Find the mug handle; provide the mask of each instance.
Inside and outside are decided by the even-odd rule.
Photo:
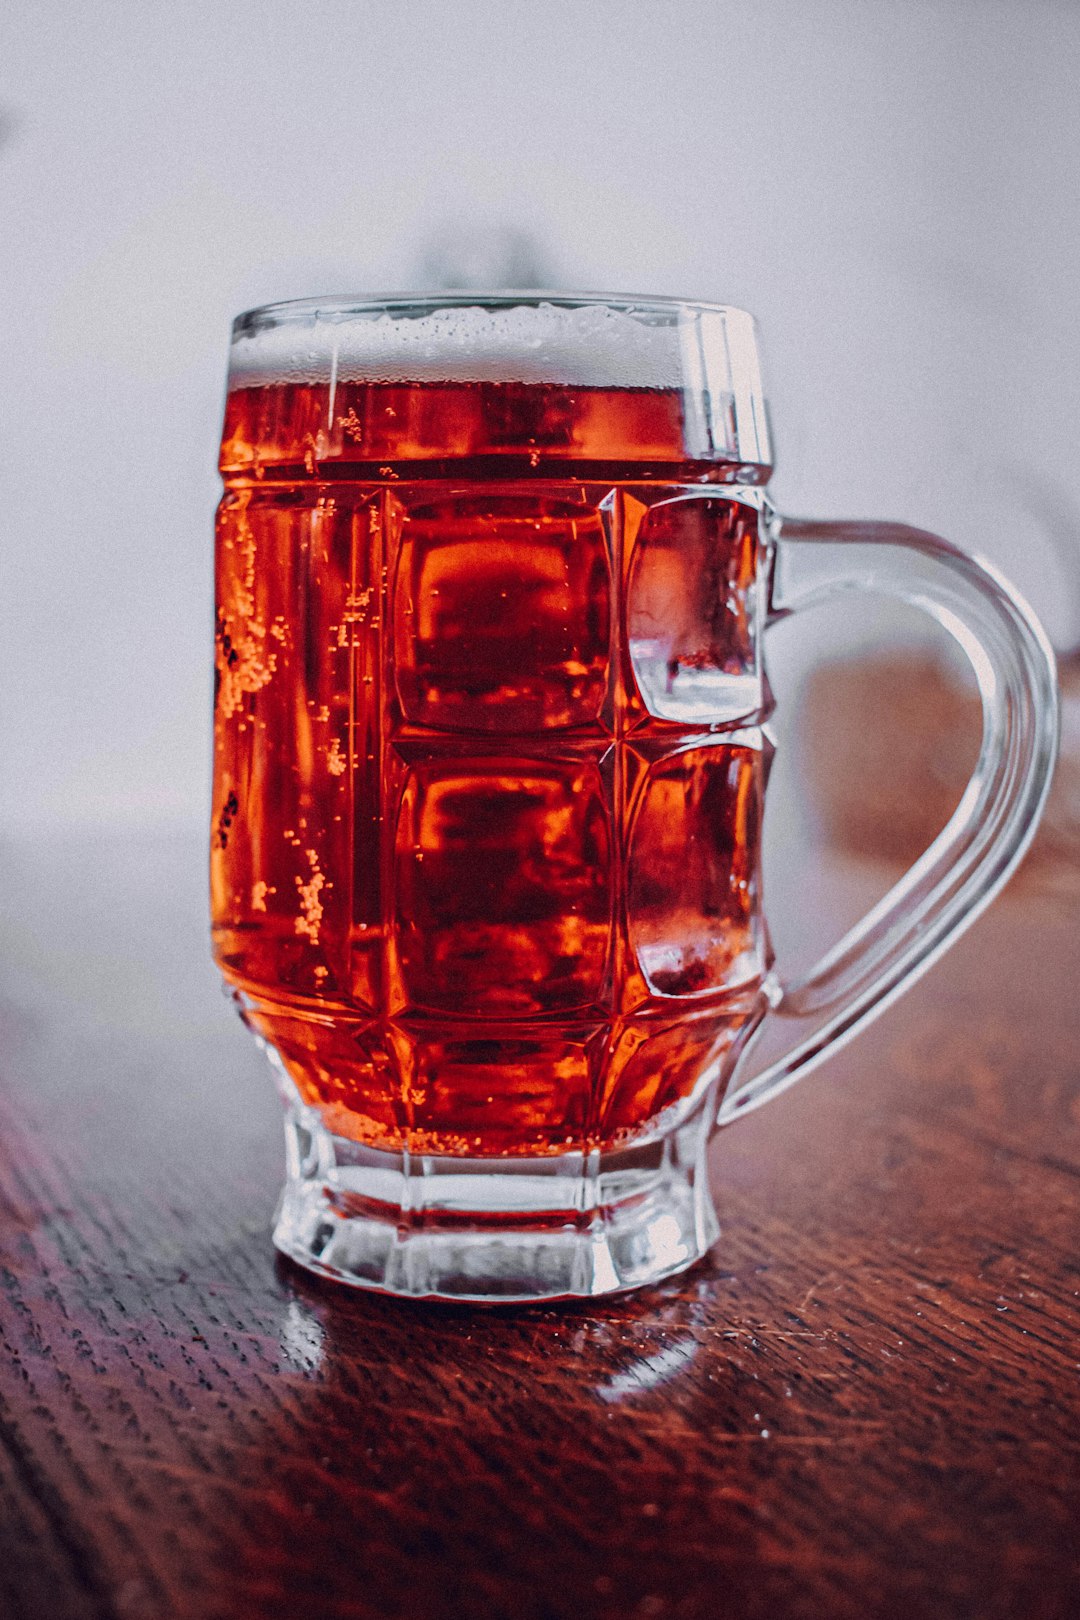
[[[970,660],[982,701],[983,733],[978,761],[957,808],[941,833],[899,882],[805,976],[786,984],[771,974],[765,986],[773,1014],[821,1020],[814,1032],[762,1071],[732,1084],[719,1111],[723,1125],[774,1097],[803,1076],[884,1009],[927,970],[1002,888],[1031,842],[1049,789],[1058,744],[1057,683],[1053,651],[1033,612],[997,570],[931,533],[897,523],[813,521],[770,515],[765,519],[769,550],[767,625],[844,593],[869,590],[921,608],[952,634]]]

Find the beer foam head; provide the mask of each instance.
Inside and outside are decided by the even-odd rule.
[[[350,305],[342,300],[275,306],[240,317],[234,327],[230,383],[232,387],[277,383],[483,381],[539,383],[583,387],[674,388],[687,381],[683,306],[658,302],[631,313],[630,307],[569,299],[565,302],[545,302],[431,305]],[[743,312],[715,310],[716,317],[741,316]]]

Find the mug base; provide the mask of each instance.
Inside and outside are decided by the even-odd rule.
[[[692,1113],[661,1138],[612,1150],[523,1159],[471,1159],[379,1151],[330,1134],[312,1109],[293,1105],[286,1118],[287,1176],[272,1237],[278,1251],[311,1271],[343,1283],[399,1296],[470,1302],[518,1302],[595,1296],[638,1288],[685,1269],[705,1253],[720,1233],[708,1186],[705,1156],[714,1108],[712,1085]]]

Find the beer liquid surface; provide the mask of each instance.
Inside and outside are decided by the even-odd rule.
[[[344,383],[248,385],[229,393],[221,461],[226,490],[218,512],[214,812],[211,871],[215,956],[303,1095],[336,1133],[379,1148],[461,1156],[527,1156],[606,1147],[640,1138],[694,1100],[707,1073],[729,1061],[759,1012],[767,949],[756,890],[765,751],[759,648],[758,486],[769,471],[693,454],[682,392],[503,383]]]

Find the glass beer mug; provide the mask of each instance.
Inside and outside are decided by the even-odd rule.
[[[1030,840],[1048,788],[1057,736],[1053,656],[1029,611],[997,574],[934,536],[893,524],[789,521],[769,505],[770,447],[751,316],[733,308],[660,299],[458,294],[420,299],[303,301],[255,310],[235,322],[221,464],[226,489],[218,516],[212,899],[214,954],[246,1021],[271,1053],[287,1110],[287,1178],[273,1240],[293,1260],[333,1278],[402,1295],[518,1299],[600,1294],[651,1282],[692,1264],[718,1235],[706,1170],[712,1130],[786,1087],[913,980],[998,891]],[[975,773],[949,826],[896,888],[803,980],[785,984],[772,966],[758,871],[771,711],[761,643],[767,624],[835,592],[867,588],[919,605],[952,632],[972,661],[984,705],[984,740]],[[765,1017],[814,1019],[812,1034],[759,1074],[750,1071],[747,1049]]]

